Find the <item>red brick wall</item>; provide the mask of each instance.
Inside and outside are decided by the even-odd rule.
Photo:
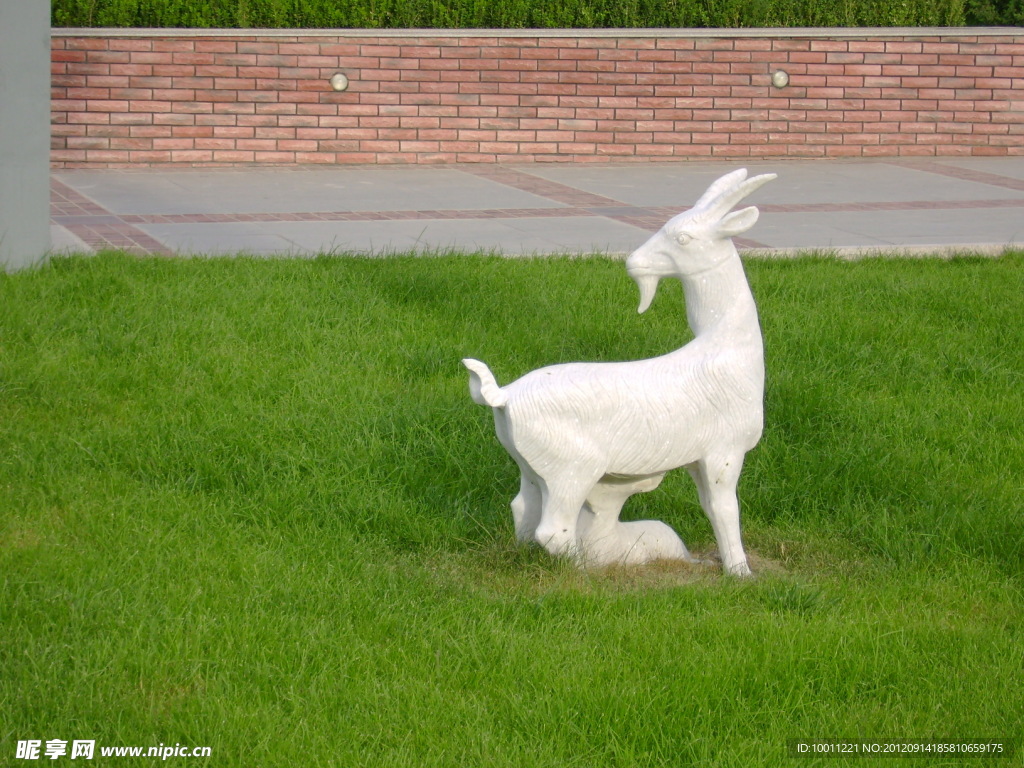
[[[57,30],[52,35],[53,162],[57,167],[162,164],[418,163],[697,159],[715,157],[842,157],[1024,154],[1024,30],[787,30],[715,32],[633,30],[574,35],[565,32],[325,33]],[[338,71],[351,78],[347,92],[332,92],[327,79]],[[781,89],[771,86],[771,72],[787,70],[791,84]]]

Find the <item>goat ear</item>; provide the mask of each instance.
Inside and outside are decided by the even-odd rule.
[[[754,226],[758,219],[759,215],[759,209],[755,206],[750,206],[739,211],[733,212],[722,218],[716,227],[717,233],[722,237],[732,237],[747,231]]]

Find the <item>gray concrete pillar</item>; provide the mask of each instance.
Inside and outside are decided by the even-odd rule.
[[[42,261],[50,247],[49,200],[50,100],[50,3],[42,0],[0,0],[0,267],[11,272]]]

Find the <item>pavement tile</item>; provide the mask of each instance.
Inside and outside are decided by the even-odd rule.
[[[636,248],[668,219],[691,205],[713,179],[741,165],[733,162],[572,165],[476,165],[380,167],[81,170],[62,170],[53,174],[51,211],[55,248],[121,248],[140,253],[307,255],[321,252],[486,251],[512,255],[591,252],[624,253]],[[748,164],[750,174],[773,172],[780,178],[754,193],[747,201],[762,208],[758,226],[736,241],[738,247],[770,250],[947,247],[988,249],[1024,243],[1024,157],[1004,158],[929,158],[760,162]]]

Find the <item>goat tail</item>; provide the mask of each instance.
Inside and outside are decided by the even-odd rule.
[[[489,368],[483,362],[470,358],[461,360],[470,372],[470,380],[469,385],[471,397],[474,402],[481,405],[486,405],[496,408],[504,407],[508,401],[508,395],[497,383]]]

